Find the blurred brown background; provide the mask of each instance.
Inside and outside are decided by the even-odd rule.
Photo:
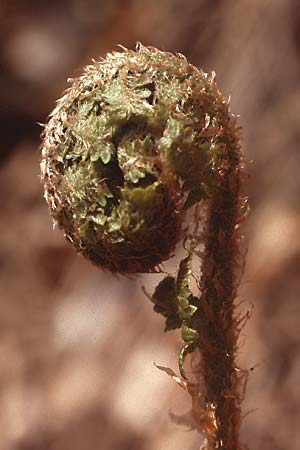
[[[169,411],[183,414],[189,407],[189,397],[153,366],[153,361],[176,368],[177,351],[180,344],[179,333],[163,334],[163,320],[152,313],[152,306],[140,291],[143,284],[150,290],[158,279],[156,274],[131,280],[117,279],[96,269],[75,254],[58,231],[53,231],[39,179],[40,139],[41,128],[36,122],[44,122],[66,85],[66,78],[79,75],[82,66],[114,49],[118,43],[133,48],[137,40],[166,50],[184,53],[192,63],[207,71],[216,70],[219,87],[228,95],[232,94],[232,110],[241,116],[240,123],[244,128],[244,145],[250,176],[248,189],[252,211],[245,226],[249,248],[245,275],[239,292],[245,308],[254,305],[253,314],[241,337],[240,362],[243,368],[257,367],[251,373],[244,405],[245,418],[242,429],[242,441],[253,450],[283,450],[300,448],[300,282],[299,278],[300,254],[300,175],[300,2],[295,0],[100,0],[2,0],[0,4],[0,124],[1,128],[0,173],[0,449],[8,450],[198,450],[200,445],[197,433],[170,422]]]

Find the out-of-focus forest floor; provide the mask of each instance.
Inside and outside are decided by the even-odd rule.
[[[244,227],[248,242],[247,264],[239,293],[242,309],[252,308],[252,315],[241,336],[239,359],[243,368],[255,367],[250,376],[243,408],[245,416],[242,429],[242,441],[253,450],[283,450],[300,448],[300,201],[300,3],[296,0],[160,0],[53,0],[47,3],[36,0],[2,0],[0,7],[0,122],[1,126],[0,173],[0,448],[4,450],[199,450],[199,435],[171,422],[168,412],[181,413],[189,409],[189,397],[153,366],[153,362],[176,368],[177,351],[180,345],[179,333],[163,334],[163,319],[152,313],[152,306],[140,290],[143,284],[150,290],[159,277],[155,274],[133,279],[118,279],[93,267],[74,253],[57,230],[53,231],[39,179],[40,139],[41,128],[36,122],[44,122],[66,85],[66,79],[80,74],[80,67],[114,49],[118,43],[133,48],[136,41],[185,54],[191,62],[207,71],[216,70],[219,88],[232,97],[231,105],[244,129],[244,146],[249,172],[248,191],[252,211]]]

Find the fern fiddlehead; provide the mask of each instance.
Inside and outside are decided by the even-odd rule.
[[[241,197],[242,161],[238,134],[234,118],[228,110],[228,103],[216,87],[213,74],[209,76],[187,62],[185,57],[164,52],[139,44],[135,51],[112,52],[104,59],[89,66],[81,77],[72,81],[71,86],[59,101],[45,128],[42,152],[43,156],[41,167],[46,199],[54,220],[79,253],[100,267],[124,275],[156,271],[161,263],[173,254],[176,244],[187,237],[191,243],[185,258],[181,261],[176,278],[168,275],[158,285],[152,297],[154,309],[166,318],[166,330],[181,328],[184,343],[178,360],[182,378],[187,378],[183,367],[186,354],[198,348],[201,354],[204,403],[213,411],[212,425],[205,432],[207,449],[239,450],[238,431],[240,416],[238,378],[235,362],[238,328],[234,313],[234,301],[237,285],[236,277],[238,266],[239,223],[242,217],[243,202]],[[186,212],[196,205],[202,205],[206,212],[202,233],[190,235],[185,220]],[[204,246],[201,267],[201,277],[198,281],[199,295],[193,295],[190,286],[191,260],[195,253],[195,242]]]

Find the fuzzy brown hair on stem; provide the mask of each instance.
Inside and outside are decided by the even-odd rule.
[[[187,252],[179,267],[177,277],[169,275],[160,282],[151,298],[155,310],[166,318],[165,330],[181,328],[184,345],[180,351],[179,362],[181,377],[178,382],[192,395],[193,415],[206,438],[204,446],[208,450],[240,450],[239,440],[241,381],[235,361],[239,324],[235,316],[234,304],[240,260],[239,241],[239,224],[242,220],[245,203],[241,195],[242,173],[242,159],[236,120],[230,112],[228,102],[216,87],[214,72],[209,75],[189,63],[183,55],[175,55],[138,44],[135,51],[126,49],[108,54],[105,58],[87,67],[81,77],[70,81],[71,85],[60,100],[51,115],[44,131],[41,168],[46,198],[54,221],[79,253],[101,268],[125,275],[158,271],[162,262],[171,257],[177,244],[182,241]],[[201,373],[198,380],[188,380],[184,368],[185,356],[196,351],[201,353]],[[202,246],[201,275],[197,282],[199,292],[195,295],[191,292],[192,260]],[[195,223],[190,231],[186,218],[186,211],[199,211],[199,207],[205,211],[202,229],[199,233],[199,214],[194,212]]]

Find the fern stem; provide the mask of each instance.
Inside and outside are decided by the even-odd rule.
[[[197,330],[209,345],[204,345],[201,350],[203,373],[205,388],[205,402],[214,407],[215,415],[215,425],[213,435],[210,435],[211,449],[237,450],[240,448],[238,435],[241,415],[240,404],[240,382],[235,361],[238,335],[238,325],[234,315],[235,308],[234,303],[237,287],[237,277],[239,266],[239,222],[242,216],[241,212],[242,202],[240,193],[242,177],[240,148],[235,128],[234,119],[229,116],[225,103],[221,103],[226,121],[224,125],[223,150],[219,155],[217,179],[213,196],[210,202],[205,230],[205,249],[201,267],[202,273],[200,284],[202,311],[206,311],[206,329]]]

